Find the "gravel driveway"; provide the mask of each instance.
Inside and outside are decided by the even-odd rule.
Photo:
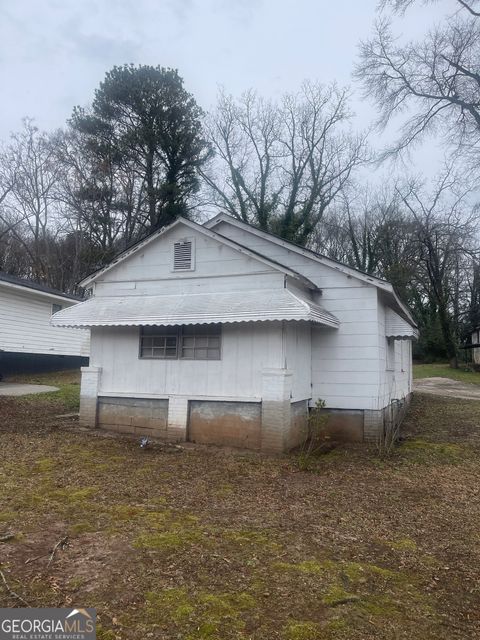
[[[475,400],[480,400],[480,385],[465,383],[443,377],[433,377],[414,380],[414,391],[439,396]]]

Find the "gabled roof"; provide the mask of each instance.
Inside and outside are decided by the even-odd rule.
[[[356,278],[378,288],[383,292],[388,303],[413,326],[417,327],[412,317],[409,310],[399,298],[391,284],[385,280],[363,272],[350,266],[301,246],[286,240],[272,233],[261,230],[248,223],[239,220],[225,213],[221,213],[204,223],[205,228],[212,229],[223,221],[235,227],[239,228],[273,243],[283,247],[290,251],[295,252],[331,268],[341,272],[348,276]]]
[[[28,289],[33,290],[38,293],[54,297],[80,302],[82,298],[68,294],[56,289],[25,279],[0,271],[0,285],[5,284],[5,285],[15,289]]]
[[[204,226],[182,217],[178,217],[173,223],[154,232],[145,238],[119,254],[107,265],[99,269],[88,276],[84,280],[80,282],[80,286],[87,287],[92,283],[100,276],[106,273],[116,266],[141,250],[169,231],[177,226],[182,225],[213,239],[237,251],[269,266],[275,270],[287,275],[301,282],[311,289],[317,289],[316,285],[303,275],[282,264],[268,258],[259,253],[228,238]]]

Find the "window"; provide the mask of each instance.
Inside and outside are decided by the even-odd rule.
[[[181,358],[185,359],[202,360],[220,360],[220,325],[194,325],[183,327],[181,341]]]
[[[386,370],[395,371],[395,340],[391,337],[386,338]]]
[[[173,244],[173,271],[186,271],[193,270],[193,243],[192,239],[183,239]]]
[[[140,333],[140,358],[178,359],[193,360],[221,360],[221,325],[217,324],[213,325],[195,325],[179,327],[142,327]]]
[[[140,335],[140,358],[176,359],[178,351],[178,336],[176,327],[142,327]]]
[[[51,311],[52,315],[62,310],[62,305],[55,303],[52,304],[52,309]]]

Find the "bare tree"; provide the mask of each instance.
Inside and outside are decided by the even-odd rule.
[[[376,25],[373,38],[361,44],[360,61],[356,70],[356,76],[364,86],[365,96],[374,98],[379,114],[377,125],[384,128],[395,116],[403,116],[399,139],[386,151],[386,155],[397,153],[420,141],[426,134],[434,132],[439,134],[447,144],[462,152],[462,156],[467,158],[471,167],[477,169],[480,151],[480,33],[476,0],[463,1],[457,0],[458,11],[428,33],[423,41],[399,44],[393,35],[388,20],[382,19]],[[386,0],[383,6],[391,6],[398,11],[405,10],[415,0]]]
[[[23,130],[13,136],[1,159],[1,173],[9,177],[10,187],[2,203],[0,217],[5,233],[10,233],[23,247],[30,260],[29,275],[35,279],[48,281],[48,272],[50,243],[47,238],[55,233],[59,220],[59,214],[54,195],[54,190],[59,173],[59,168],[46,135],[39,132],[31,120],[25,118]]]
[[[252,91],[246,92],[239,101],[221,92],[216,111],[207,121],[207,131],[217,157],[209,171],[201,171],[212,192],[215,206],[242,220],[304,245],[327,209],[351,180],[353,170],[367,159],[365,135],[352,135],[348,127],[351,115],[348,108],[348,93],[334,85],[326,87],[319,84],[305,83],[298,94],[284,96],[280,103],[267,102]]]
[[[392,7],[395,12],[402,14],[411,6],[414,4],[419,3],[419,0],[382,0],[379,6],[383,9],[387,7]],[[479,4],[479,0],[452,0],[456,5],[459,10],[464,10],[474,16],[478,17],[480,16],[480,12],[477,8]],[[428,5],[429,4],[435,4],[441,1],[439,0],[420,0],[422,4]]]
[[[312,248],[361,270],[385,279],[392,283],[400,296],[411,308],[421,331],[420,341],[416,348],[418,355],[426,357],[448,357],[453,366],[457,366],[457,351],[459,342],[478,311],[478,274],[479,250],[477,232],[479,216],[469,203],[469,189],[458,187],[462,182],[449,165],[430,188],[416,179],[398,180],[379,189],[368,189],[363,193],[345,195],[341,204],[327,214],[313,236]]]
[[[56,196],[63,204],[66,215],[70,222],[70,231],[82,231],[108,260],[113,250],[125,247],[137,238],[144,229],[147,216],[144,183],[139,177],[135,168],[131,167],[128,158],[120,157],[113,146],[109,146],[107,140],[102,146],[101,153],[88,139],[73,129],[57,132],[52,141],[55,153],[62,170],[57,183]]]
[[[447,355],[453,367],[458,366],[457,354],[460,320],[466,311],[465,291],[466,273],[471,271],[479,252],[476,234],[478,223],[478,214],[467,204],[468,189],[459,190],[460,181],[449,166],[438,179],[434,189],[429,192],[421,185],[411,182],[402,189],[397,187],[398,194],[415,223],[415,252],[417,256],[417,267],[415,281],[417,302],[421,302],[422,296],[437,316]]]
[[[387,279],[393,284],[405,302],[410,303],[410,293],[409,286],[415,273],[416,254],[413,240],[414,236],[414,226],[410,215],[403,205],[395,189],[395,183],[379,188],[373,188],[368,186],[363,189],[343,194],[340,202],[335,209],[329,212],[317,229],[313,237],[313,248],[362,271]]]

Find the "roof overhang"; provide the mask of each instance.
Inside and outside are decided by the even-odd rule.
[[[175,325],[251,322],[279,320],[307,321],[335,329],[341,324],[337,318],[315,303],[305,299],[287,289],[283,289],[179,295],[168,295],[116,297],[95,297],[73,307],[60,311],[52,316],[51,322],[54,326],[69,327],[145,326],[152,325],[170,326]]]

